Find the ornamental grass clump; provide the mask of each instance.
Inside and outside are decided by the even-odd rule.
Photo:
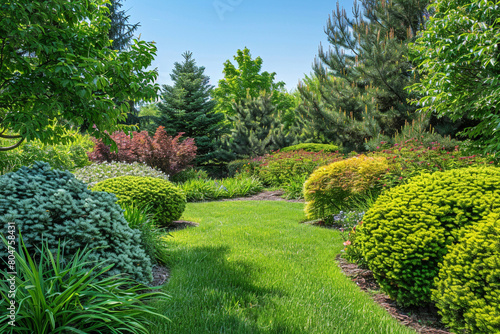
[[[388,295],[402,305],[423,305],[431,302],[431,290],[443,258],[448,252],[448,248],[459,240],[462,228],[476,224],[492,213],[500,213],[500,168],[486,166],[457,169],[414,177],[410,182],[390,189],[381,194],[373,206],[364,216],[363,223],[356,232],[363,256],[378,282]]]
[[[319,168],[315,170],[304,184],[304,197],[307,202],[305,212],[308,219],[323,218],[331,214],[336,213],[346,207],[348,202],[356,202],[361,197],[366,196],[372,191],[377,193],[377,182],[382,175],[395,168],[384,157],[370,157],[362,155],[335,162]]]
[[[104,180],[121,176],[131,176],[152,177],[165,180],[169,180],[168,175],[158,170],[143,163],[135,162],[131,163],[117,162],[104,162],[100,163],[95,163],[85,167],[74,170],[73,173],[77,179],[88,184],[88,187],[91,188],[100,182]]]
[[[174,185],[170,182],[159,178],[131,176],[122,176],[98,182],[92,189],[95,192],[106,192],[114,194],[118,197],[118,204],[132,205],[133,204],[143,208],[150,207],[149,213],[151,213],[155,222],[162,227],[167,227],[172,222],[180,218],[186,206],[186,197],[182,189]]]
[[[42,245],[42,240],[48,244],[49,250],[55,252],[59,241],[64,246],[66,255],[74,254],[80,247],[98,248],[89,258],[93,261],[109,261],[116,265],[110,270],[109,275],[125,273],[142,282],[148,282],[152,279],[150,259],[142,248],[140,232],[129,227],[122,210],[116,203],[116,195],[102,192],[93,192],[87,189],[87,185],[78,180],[69,172],[52,169],[48,163],[36,162],[31,168],[23,167],[16,172],[0,176],[0,233],[6,234],[10,223],[22,232],[27,249],[33,255]],[[6,258],[7,254],[5,249],[0,249],[0,258]]]
[[[458,243],[450,247],[449,252],[444,257],[440,267],[439,274],[435,281],[435,288],[432,292],[432,300],[435,302],[444,323],[451,329],[458,333],[500,333],[500,216],[497,212],[490,215],[479,223],[468,228]]]

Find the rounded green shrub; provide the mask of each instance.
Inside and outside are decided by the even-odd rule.
[[[436,289],[432,290],[432,298],[439,310],[443,322],[450,328],[458,333],[500,333],[500,217],[499,213],[494,213],[478,224],[467,229],[460,241],[451,247],[449,251],[444,257],[438,276],[435,282]]]
[[[339,151],[339,147],[335,145],[331,144],[308,143],[302,143],[295,145],[286,147],[280,150],[282,152],[298,151],[301,150],[309,152],[318,152],[322,151],[328,153],[332,153],[338,151]]]
[[[500,212],[500,169],[493,167],[472,167],[429,174],[422,174],[413,178],[406,184],[389,189],[382,194],[364,217],[362,226],[358,230],[358,240],[365,260],[381,286],[390,296],[402,305],[421,305],[431,302],[431,288],[439,270],[438,265],[448,251],[448,247],[457,241],[462,227],[476,224],[492,212]]]
[[[382,157],[369,157],[363,155],[335,162],[325,166],[320,167],[313,172],[304,184],[304,197],[307,203],[305,208],[305,212],[308,219],[322,218],[328,215],[339,211],[345,207],[346,201],[352,200],[356,197],[366,195],[371,189],[375,189],[377,180],[391,168],[386,159]]]
[[[158,224],[162,226],[168,226],[171,222],[180,218],[185,208],[186,202],[186,197],[182,190],[168,181],[156,178],[148,177],[126,176],[122,176],[105,180],[96,184],[92,189],[94,191],[101,191],[115,194],[118,198],[118,204],[134,204],[140,206],[149,206],[151,209],[151,213]]]
[[[51,169],[49,164],[37,161],[31,168],[23,167],[17,171],[0,176],[0,233],[11,236],[13,231],[22,233],[26,247],[31,254],[35,254],[42,245],[42,241],[47,243],[54,254],[60,241],[69,257],[81,248],[100,248],[94,252],[90,260],[99,262],[108,261],[115,265],[109,274],[129,273],[134,279],[148,283],[152,278],[151,260],[140,246],[141,240],[140,232],[129,227],[122,210],[116,203],[116,196],[112,194],[93,192],[87,189],[87,185],[76,179],[70,172]],[[0,248],[0,257],[6,259],[8,254],[5,248]]]

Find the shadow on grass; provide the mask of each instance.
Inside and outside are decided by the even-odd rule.
[[[302,333],[299,329],[290,324],[286,324],[281,320],[286,319],[286,315],[281,319],[272,318],[268,311],[273,309],[272,300],[276,298],[286,297],[283,292],[275,288],[259,287],[254,284],[254,278],[259,275],[259,269],[249,263],[232,258],[232,254],[228,246],[212,247],[206,246],[171,250],[171,278],[164,291],[172,296],[171,300],[165,305],[158,305],[161,311],[171,319],[171,323],[160,324],[157,333]]]

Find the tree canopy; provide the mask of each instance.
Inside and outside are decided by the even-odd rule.
[[[29,141],[36,138],[50,144],[72,139],[65,135],[69,128],[88,122],[92,125],[88,130],[91,135],[110,141],[109,136],[105,131],[112,132],[121,128],[116,121],[125,119],[129,104],[124,101],[149,100],[156,98],[159,86],[153,83],[157,77],[156,70],[145,71],[155,56],[156,48],[154,44],[136,40],[127,51],[115,51],[109,38],[110,20],[106,0],[77,0],[73,1],[55,0],[42,1],[21,0],[0,4],[0,137],[17,140],[12,146],[0,149],[5,150],[15,147],[25,140]]]
[[[467,117],[480,123],[464,130],[463,133],[478,140],[481,150],[495,152],[500,151],[500,2],[484,0],[473,1],[455,0],[438,0],[430,8],[432,14],[424,30],[420,32],[419,37],[411,47],[411,57],[418,65],[417,71],[421,76],[421,81],[411,86],[412,90],[423,96],[417,102],[421,111],[434,112],[440,116],[446,116],[453,120]]]

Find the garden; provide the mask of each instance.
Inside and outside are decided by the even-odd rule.
[[[334,12],[326,28],[337,51],[351,47],[357,55],[320,51],[321,64],[290,93],[270,73],[261,71],[262,58],[252,59],[248,48],[237,51],[236,64],[225,62],[225,77],[213,88],[190,52],[183,53],[184,63],[174,63],[173,85],[160,88],[155,82],[156,71],[147,69],[157,51],[154,44],[136,40],[117,46],[109,28],[128,18],[123,11],[110,18],[109,10],[120,1],[33,2],[25,0],[0,6],[1,20],[0,111],[0,333],[66,333],[435,333],[500,333],[500,171],[498,123],[499,3],[426,3],[424,9],[409,2],[363,2],[364,15],[373,21],[350,22],[341,11]],[[451,47],[444,37],[459,29],[463,34],[451,36],[462,43],[447,54],[436,49]],[[402,18],[401,12],[415,14],[413,19]],[[472,68],[455,69],[455,62]],[[474,79],[482,87],[467,86]]]

